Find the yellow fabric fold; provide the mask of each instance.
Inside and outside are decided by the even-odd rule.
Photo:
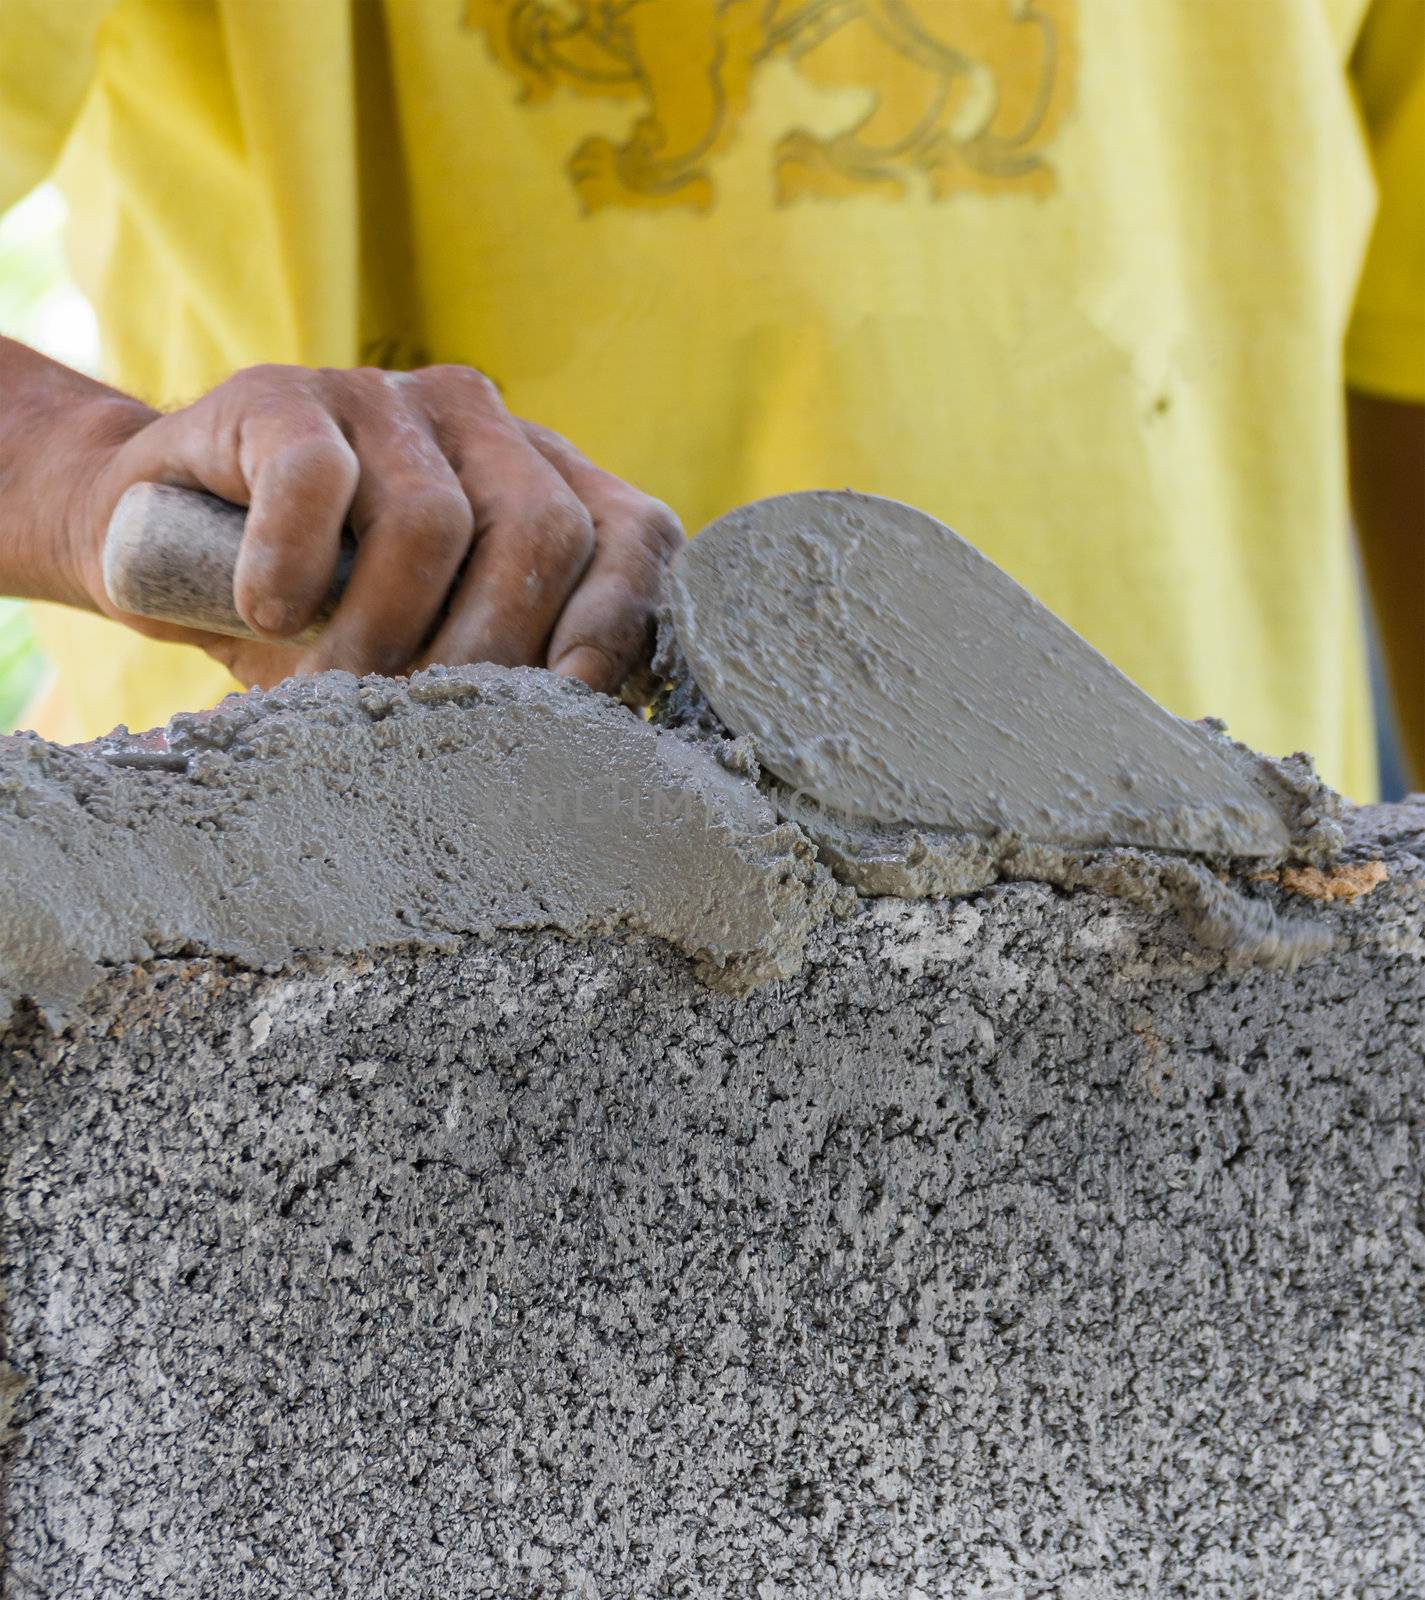
[[[1404,401],[1425,402],[1425,4],[1420,0],[1375,0],[1367,17],[1351,66],[1379,192],[1379,204],[1347,342],[1347,370],[1350,383],[1362,389]]]

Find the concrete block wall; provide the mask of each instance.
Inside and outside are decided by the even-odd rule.
[[[955,901],[864,899],[810,927],[800,968],[742,995],[710,989],[684,954],[643,934],[483,928],[428,946],[292,956],[258,972],[223,956],[179,951],[105,964],[65,1016],[18,1002],[0,1039],[4,1153],[5,1595],[91,1599],[648,1600],[932,1600],[1173,1596],[1401,1600],[1425,1585],[1425,805],[1353,813],[1341,865],[1262,887],[1331,931],[1332,951],[1292,971],[1266,970],[1196,947],[1175,918],[1094,894],[1018,882]]]

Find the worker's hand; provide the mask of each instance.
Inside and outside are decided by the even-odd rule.
[[[547,667],[612,693],[646,653],[661,571],[683,537],[669,508],[592,464],[561,437],[510,415],[491,381],[470,367],[437,366],[410,373],[262,366],[246,369],[181,411],[143,414],[98,472],[86,502],[81,581],[98,608],[156,637],[198,642],[246,683],[269,684],[292,674],[331,668],[398,675],[426,664],[482,661]],[[201,489],[250,508],[234,582],[235,607],[265,644],[202,634],[117,613],[106,596],[101,575],[102,542],[109,515],[124,489],[143,480]],[[305,648],[283,643],[311,623],[331,583],[344,523],[355,535],[358,550],[345,594],[317,642]]]

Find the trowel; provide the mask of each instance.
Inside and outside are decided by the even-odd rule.
[[[730,733],[751,736],[758,763],[788,794],[832,813],[882,824],[1020,839],[1076,849],[1122,844],[1233,857],[1278,857],[1289,844],[1286,825],[1251,768],[1220,735],[1170,714],[969,542],[929,515],[893,500],[847,491],[811,491],[778,496],[733,510],[707,527],[674,558],[667,580],[667,607],[679,651],[708,705]],[[141,483],[127,490],[112,516],[104,554],[104,579],[113,604],[133,614],[240,637],[254,637],[234,608],[231,586],[246,513],[207,494]],[[341,595],[355,547],[349,540],[322,612],[305,639],[318,632]]]

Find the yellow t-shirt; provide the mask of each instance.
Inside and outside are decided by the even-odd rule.
[[[1330,780],[1364,796],[1374,781],[1342,443],[1343,348],[1375,202],[1368,135],[1353,99],[1349,63],[1371,70],[1387,203],[1352,346],[1367,385],[1422,397],[1421,163],[1396,112],[1421,103],[1420,0],[1376,0],[1395,42],[1372,53],[1361,35],[1369,0],[275,0],[0,0],[0,201],[15,197],[54,163],[75,207],[73,264],[99,309],[108,376],[155,401],[178,403],[251,361],[477,364],[498,380],[512,409],[562,430],[598,461],[672,503],[692,529],[740,501],[800,487],[849,485],[914,502],[959,528],[1176,712],[1225,715],[1234,733],[1271,752],[1310,747]],[[67,738],[157,721],[228,686],[206,657],[145,641],[87,615],[47,613],[40,626],[62,672],[43,730]]]

